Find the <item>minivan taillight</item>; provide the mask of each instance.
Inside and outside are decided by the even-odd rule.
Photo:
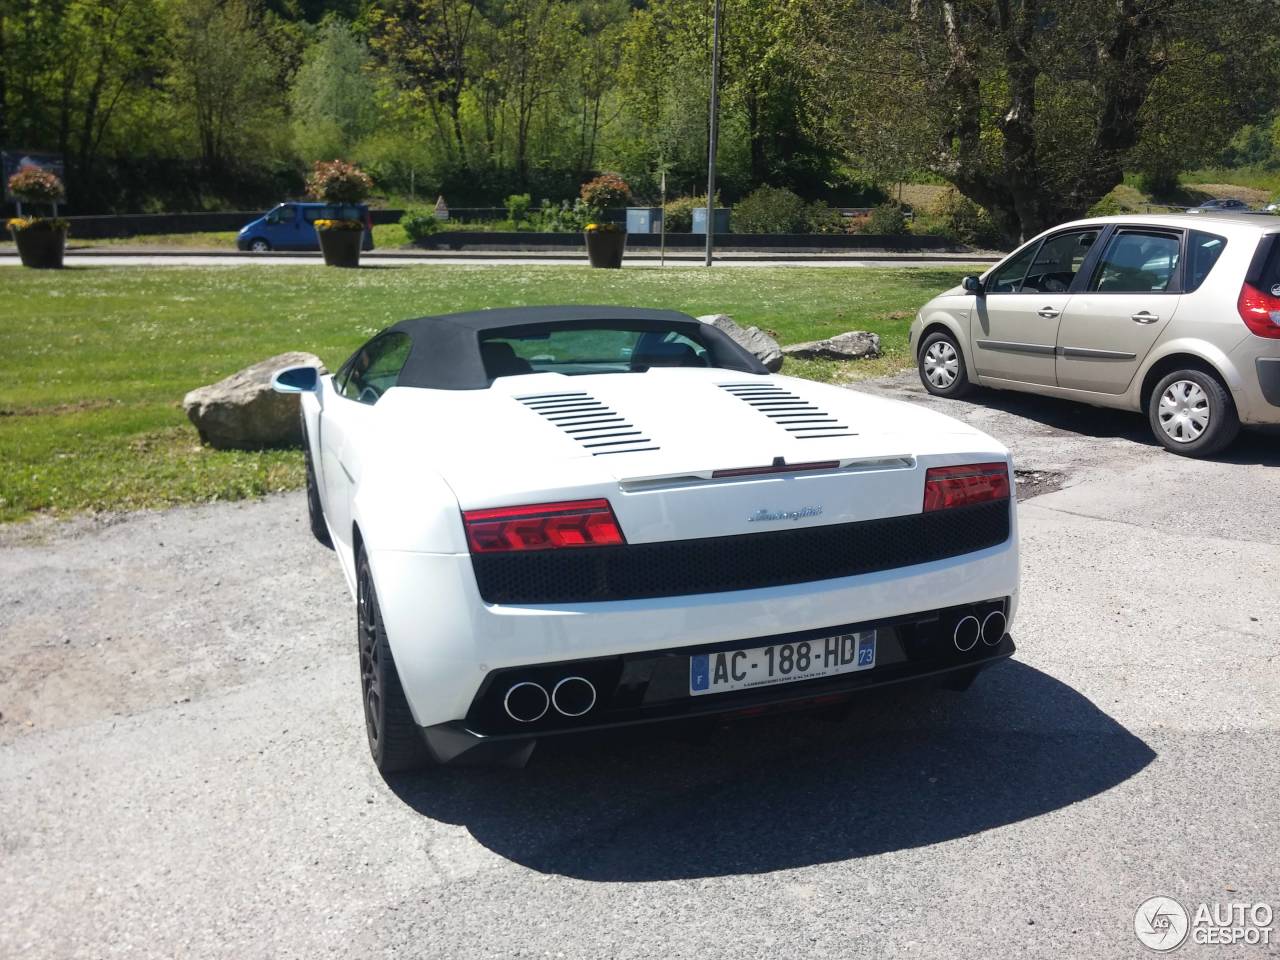
[[[1251,332],[1258,336],[1273,339],[1280,339],[1280,296],[1265,291],[1247,282],[1243,285],[1238,301],[1238,311],[1242,319]]]
[[[623,544],[625,540],[608,501],[604,499],[589,500],[463,511],[463,519],[469,547],[473,553],[507,551],[518,551]]]
[[[926,474],[923,509],[927,512],[1010,498],[1010,484],[1007,464],[1003,462],[983,463],[929,468]]]

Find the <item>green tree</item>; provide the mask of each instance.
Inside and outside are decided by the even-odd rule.
[[[304,162],[350,155],[355,144],[374,132],[379,118],[376,83],[370,73],[371,59],[367,48],[346,21],[332,17],[322,25],[315,40],[305,51],[290,92],[294,145]]]
[[[512,116],[513,153],[514,171],[518,184],[528,183],[530,141],[536,112],[556,91],[572,55],[576,23],[571,8],[558,0],[505,0],[496,37],[505,84],[507,107]]]
[[[1209,0],[991,0],[804,0],[805,53],[814,70],[807,94],[821,133],[857,166],[894,162],[928,170],[950,181],[960,192],[989,211],[1002,236],[1013,241],[1081,213],[1117,185],[1154,112],[1146,107],[1166,75],[1177,78],[1178,97],[1166,100],[1158,118],[1171,129],[1186,130],[1184,108],[1200,107],[1198,78],[1207,53],[1221,58],[1220,71],[1253,74],[1260,68],[1257,37],[1275,36],[1277,6],[1270,0],[1239,0],[1228,5]],[[1196,132],[1226,138],[1239,119],[1213,110],[1190,111],[1210,128]]]
[[[466,169],[468,162],[462,116],[464,94],[473,78],[471,56],[473,30],[483,18],[473,0],[381,0],[370,10],[371,48],[392,75],[396,84],[410,99],[412,108],[427,111],[454,165]]]
[[[73,195],[93,178],[95,166],[118,121],[146,92],[154,64],[153,49],[162,42],[162,20],[154,0],[55,0],[46,4],[0,0],[0,141],[56,150],[64,155]]]
[[[273,67],[262,18],[252,0],[179,0],[174,13],[168,81],[176,106],[194,138],[204,170],[214,175],[225,174],[235,162],[272,162],[283,152],[284,107],[278,72]]]

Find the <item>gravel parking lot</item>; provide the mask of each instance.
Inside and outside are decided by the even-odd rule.
[[[1280,589],[1280,445],[1274,436],[1246,435],[1224,460],[1186,461],[1159,450],[1140,417],[1008,394],[982,393],[971,404],[931,400],[910,374],[861,388],[939,406],[1011,444],[1033,496],[1019,506],[1025,572],[1014,659],[986,673],[967,694],[905,690],[863,701],[843,720],[792,714],[687,734],[617,739],[540,752],[525,770],[461,768],[384,781],[369,763],[361,726],[351,610],[336,562],[307,535],[301,495],[113,518],[0,528],[0,957],[428,957],[1133,957],[1144,952],[1133,933],[1134,908],[1155,893],[1194,903],[1268,901],[1280,915]],[[1258,957],[1280,951],[1280,947],[1184,945],[1181,955]]]

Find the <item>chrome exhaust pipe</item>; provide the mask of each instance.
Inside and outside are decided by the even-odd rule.
[[[995,646],[999,644],[1005,634],[1007,623],[1005,615],[1000,611],[993,611],[985,617],[982,624],[981,633],[984,643],[989,646]]]
[[[969,652],[976,645],[981,634],[982,628],[976,616],[970,615],[961,619],[955,626],[953,634],[953,641],[956,648],[961,652]]]
[[[508,690],[503,702],[504,709],[508,716],[517,722],[526,723],[534,722],[546,714],[550,701],[547,692],[540,684],[526,681],[515,684]]]
[[[562,679],[554,686],[551,697],[551,702],[559,713],[567,717],[579,717],[587,713],[596,704],[596,689],[590,681],[580,676],[571,676]]]

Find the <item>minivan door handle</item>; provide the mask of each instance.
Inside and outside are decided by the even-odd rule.
[[[1060,315],[1060,311],[1051,306],[1047,306],[1038,311],[1039,316],[1046,319],[1052,319],[1056,318]]]
[[[1131,319],[1135,322],[1143,324],[1151,324],[1159,321],[1160,317],[1144,310],[1131,315]]]

